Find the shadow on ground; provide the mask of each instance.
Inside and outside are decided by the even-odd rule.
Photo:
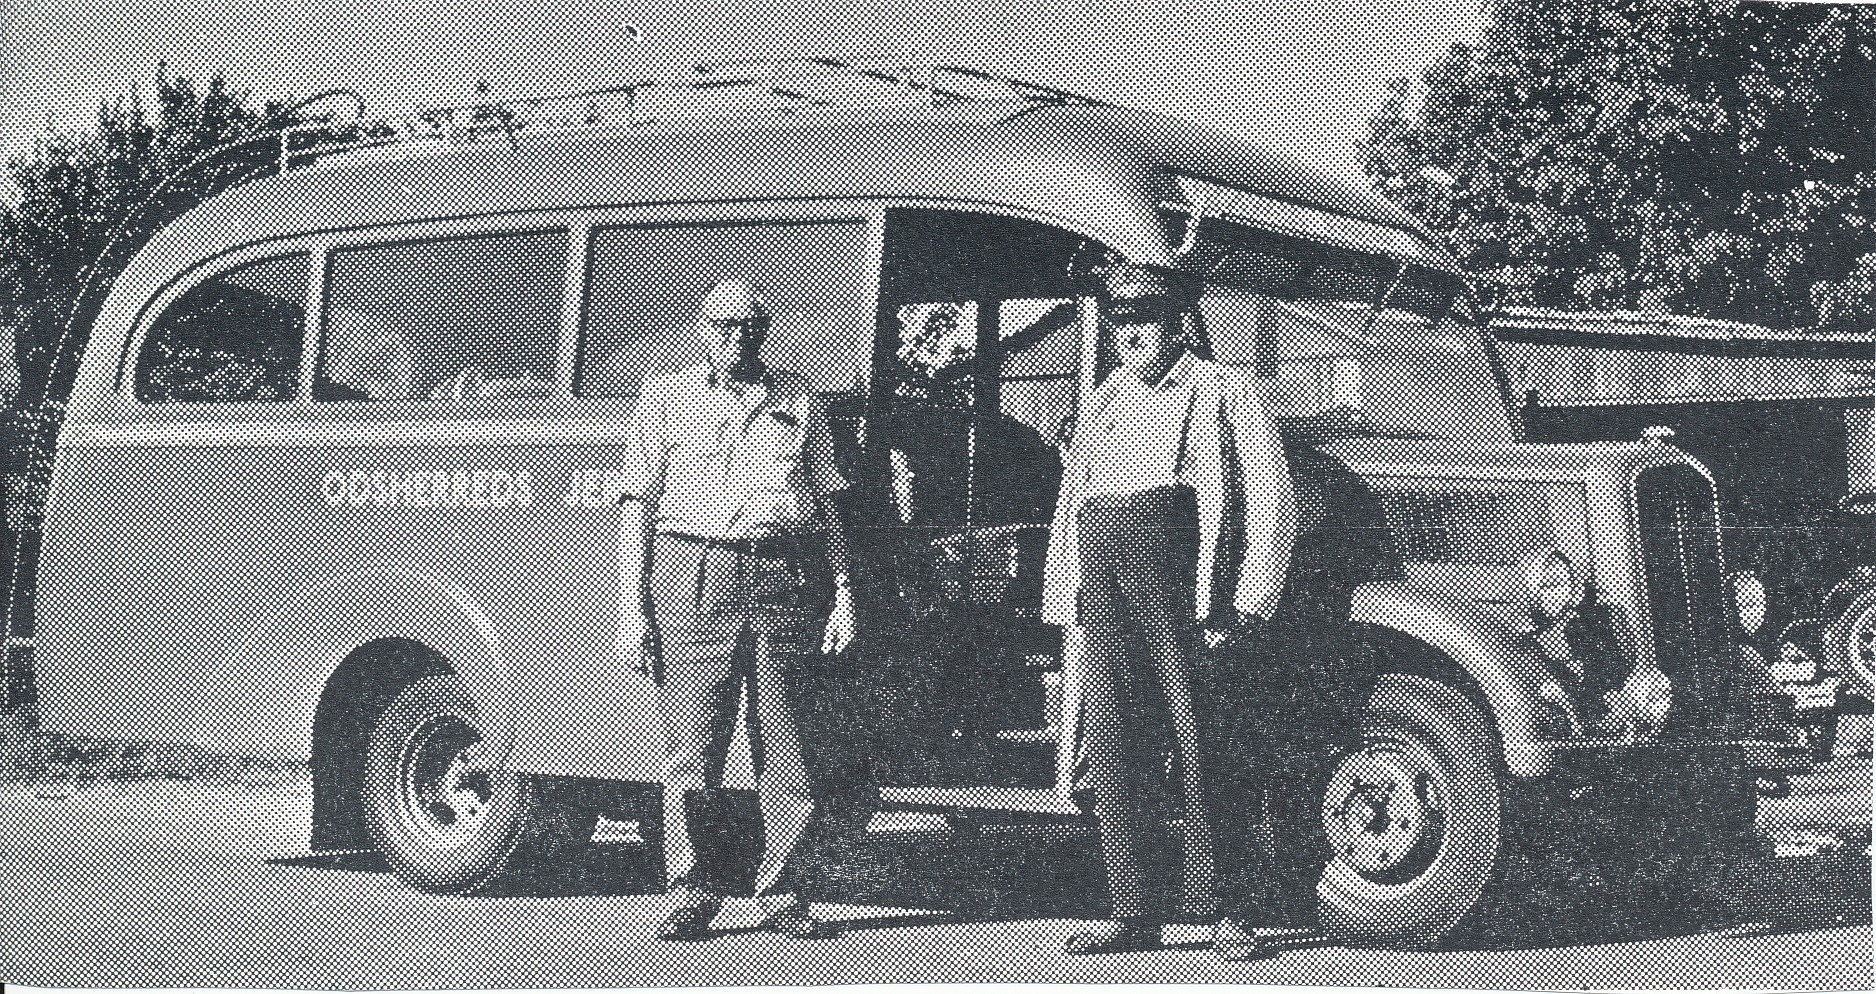
[[[1565,866],[1549,878],[1508,887],[1488,904],[1489,911],[1453,940],[1455,946],[1479,949],[1529,949],[1606,944],[1721,932],[1749,935],[1787,934],[1871,923],[1870,862],[1864,855],[1841,853],[1788,859],[1754,858],[1681,879],[1642,882],[1593,869]]]
[[[472,898],[619,896],[662,892],[664,887],[644,844],[610,842],[593,844],[576,859],[560,864],[531,866],[504,881],[476,893]],[[373,851],[320,853],[269,860],[271,864],[284,867],[347,872],[387,873],[391,870],[383,856]]]
[[[1507,885],[1449,946],[1472,949],[1530,949],[1615,943],[1724,932],[1743,936],[1794,933],[1870,923],[1870,862],[1864,855],[1843,853],[1797,859],[1766,859],[1720,868],[1705,880],[1642,886],[1594,868],[1564,865],[1542,878]],[[824,840],[815,853],[824,873],[806,892],[819,902],[921,911],[849,920],[846,927],[858,929],[908,927],[945,923],[1100,917],[1105,911],[1093,833],[1064,826],[993,827],[964,832],[873,832],[854,839]],[[556,867],[537,867],[481,897],[618,896],[661,892],[658,864],[643,842],[600,842],[578,860]],[[336,872],[385,872],[386,864],[374,853],[339,853],[274,860],[275,865]],[[1258,924],[1307,930],[1281,938],[1282,949],[1324,945],[1325,940],[1307,931],[1314,923],[1292,918]]]

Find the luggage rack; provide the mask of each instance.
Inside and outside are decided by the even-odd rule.
[[[643,127],[657,124],[867,109],[937,108],[961,104],[1006,104],[1020,109],[1037,106],[1107,106],[1094,98],[966,67],[887,60],[796,59],[748,60],[697,64],[690,73],[562,94],[529,96],[420,109],[407,116],[356,120],[337,128],[329,121],[297,125],[281,131],[280,172],[309,165],[331,156],[416,143],[463,144],[499,139],[518,147],[518,135],[609,126]],[[293,141],[309,137],[317,139],[298,148]],[[487,82],[477,84],[478,95],[487,94]]]

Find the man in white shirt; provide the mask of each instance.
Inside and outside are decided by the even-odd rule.
[[[1213,645],[1275,612],[1296,528],[1295,496],[1280,440],[1247,374],[1201,358],[1186,347],[1196,317],[1190,287],[1177,275],[1115,261],[1103,269],[1102,320],[1121,362],[1096,390],[1078,420],[1052,532],[1044,604],[1045,620],[1079,628],[1084,648],[1079,669],[1086,786],[1093,794],[1114,918],[1067,940],[1070,953],[1120,952],[1158,947],[1167,913],[1150,902],[1169,842],[1150,828],[1147,795],[1161,727],[1176,747],[1184,842],[1178,871],[1184,893],[1210,897],[1214,888],[1213,829],[1199,728],[1192,695],[1193,658],[1202,640]],[[1261,954],[1256,935],[1238,922],[1224,918],[1213,935],[1218,954],[1238,960]]]
[[[627,501],[619,557],[621,595],[618,655],[659,681],[667,736],[665,848],[676,901],[659,934],[669,940],[704,940],[732,885],[734,859],[721,840],[691,831],[685,800],[716,813],[740,701],[746,699],[751,752],[762,809],[763,858],[754,885],[770,930],[804,939],[833,934],[786,881],[784,871],[820,805],[806,772],[791,695],[798,668],[817,652],[839,654],[853,640],[855,620],[845,530],[827,498],[848,485],[835,465],[827,410],[805,377],[762,363],[771,312],[757,289],[740,280],[724,280],[705,295],[696,324],[708,361],[645,382],[630,425],[625,463]],[[831,573],[831,604],[817,578]]]

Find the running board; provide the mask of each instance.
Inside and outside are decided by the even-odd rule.
[[[882,808],[891,810],[962,814],[982,821],[1083,821],[1088,817],[1074,803],[1054,789],[1033,789],[985,786],[981,787],[887,787],[881,789]]]

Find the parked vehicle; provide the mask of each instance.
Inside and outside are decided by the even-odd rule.
[[[1876,568],[1861,565],[1824,594],[1819,607],[1822,617],[1801,617],[1786,625],[1777,641],[1777,658],[1771,665],[1772,676],[1792,702],[1795,715],[1818,764],[1831,761],[1835,754],[1839,721],[1842,715],[1869,715],[1872,697],[1872,663],[1876,661]]]
[[[1822,618],[1825,622],[1819,635],[1819,645],[1828,671],[1842,677],[1848,689],[1867,703],[1876,699],[1876,566],[1863,565],[1857,568],[1831,589],[1824,599]]]
[[[1257,761],[1271,774],[1244,806],[1270,821],[1264,844],[1333,935],[1392,947],[1434,944],[1476,910],[1531,799],[1588,806],[1611,779],[1704,793],[1697,807],[1624,820],[1639,847],[1672,840],[1719,850],[1751,839],[1757,775],[1805,768],[1804,748],[1763,714],[1736,663],[1710,475],[1661,435],[1619,444],[1531,445],[1518,441],[1494,351],[1453,257],[1374,193],[1222,134],[1044,88],[953,69],[916,75],[821,63],[580,95],[570,124],[554,124],[546,101],[435,114],[367,147],[335,150],[214,197],[155,235],[116,282],[95,322],[59,439],[46,517],[34,646],[45,723],[64,731],[311,762],[315,849],[382,848],[406,880],[462,892],[583,842],[598,806],[629,805],[654,838],[662,740],[651,688],[612,655],[621,431],[645,376],[695,361],[686,322],[706,286],[728,274],[766,285],[775,302],[771,360],[810,376],[834,410],[873,637],[823,680],[815,760],[885,787],[882,804],[982,817],[1083,819],[1073,791],[1076,638],[1038,620],[1046,529],[1077,404],[1114,363],[1093,300],[1070,274],[1087,243],[1138,262],[1202,273],[1201,335],[1218,359],[1254,371],[1287,437],[1306,519],[1275,639],[1226,649],[1206,692],[1210,705],[1244,714]],[[1534,624],[1540,582],[1569,593]],[[1534,553],[1563,576],[1526,569]]]

